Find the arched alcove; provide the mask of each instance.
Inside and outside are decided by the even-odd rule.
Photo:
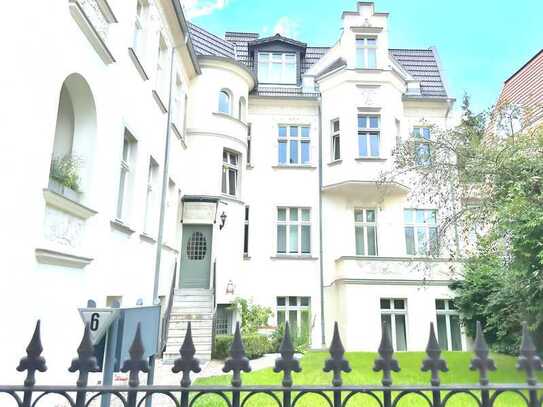
[[[246,110],[247,106],[245,97],[241,96],[239,100],[238,113],[238,119],[241,121],[246,122]]]

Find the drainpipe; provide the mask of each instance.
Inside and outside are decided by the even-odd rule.
[[[323,252],[323,219],[322,206],[323,208],[322,200],[323,202],[322,196],[323,176],[322,169],[323,171],[322,160],[323,160],[322,153],[322,122],[321,99],[319,96],[318,114],[319,126],[318,139],[319,137],[319,158],[318,162],[319,186],[319,249],[320,287],[320,301],[321,323],[321,344],[324,349],[326,345],[325,334],[325,322],[324,299],[324,275]]]
[[[153,291],[153,304],[158,303],[158,297],[159,281],[161,261],[162,247],[165,215],[166,203],[166,198],[169,176],[169,152],[170,146],[171,124],[172,87],[173,79],[174,54],[176,47],[172,47],[171,54],[168,103],[167,118],[167,124],[165,146],[163,168],[163,172],[160,209],[159,223],[156,246],[155,267]]]

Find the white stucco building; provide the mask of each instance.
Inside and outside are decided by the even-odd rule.
[[[155,297],[166,305],[174,268],[177,261],[176,293],[165,358],[176,353],[187,320],[193,320],[199,356],[209,357],[212,320],[215,316],[217,333],[229,332],[233,317],[226,307],[239,296],[273,308],[272,327],[287,320],[300,332],[308,330],[313,348],[321,348],[330,339],[333,321],[339,321],[344,343],[349,350],[376,350],[385,320],[398,350],[423,350],[430,322],[436,322],[442,347],[453,350],[466,348],[449,290],[451,265],[446,258],[429,254],[440,216],[438,207],[417,207],[408,199],[409,185],[397,183],[379,187],[378,175],[392,164],[392,152],[396,144],[414,134],[431,137],[431,127],[449,127],[451,104],[436,49],[390,49],[388,37],[388,14],[375,11],[374,3],[358,2],[355,11],[343,12],[340,39],[330,47],[316,47],[278,35],[261,39],[257,33],[227,32],[223,39],[185,21],[179,0],[68,0],[36,3],[31,9],[17,2],[11,4],[13,18],[1,29],[6,52],[14,58],[0,70],[2,112],[0,147],[8,153],[1,162],[5,194],[0,202],[4,237],[0,267],[7,276],[0,292],[3,319],[10,332],[3,341],[1,381],[9,381],[38,317],[43,321],[43,340],[52,374],[60,374],[78,345],[81,324],[77,311],[90,297],[103,307],[119,300],[123,306],[152,303]],[[54,175],[71,163],[79,167],[78,193],[63,185]]]

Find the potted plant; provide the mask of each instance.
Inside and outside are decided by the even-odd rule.
[[[49,188],[53,191],[63,195],[67,198],[76,201],[80,200],[80,194],[81,196],[79,171],[81,164],[81,159],[70,154],[65,154],[67,155],[52,157],[51,164],[49,182]]]

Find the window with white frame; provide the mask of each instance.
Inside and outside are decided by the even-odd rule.
[[[155,211],[157,200],[159,169],[158,164],[154,158],[150,157],[147,177],[144,222],[144,233],[148,235],[153,235],[155,231],[156,217]]]
[[[372,69],[376,68],[377,64],[377,39],[374,37],[360,37],[356,39],[356,67],[364,69]]]
[[[175,80],[175,86],[173,96],[173,102],[171,115],[172,119],[172,124],[180,137],[185,135],[180,133],[183,131],[182,125],[183,111],[183,102],[184,98],[182,86],[182,82],[179,75],[176,75]]]
[[[249,212],[250,208],[249,206],[245,206],[244,223],[244,240],[243,253],[246,258],[249,254]]]
[[[336,120],[332,120],[331,126],[332,130],[331,147],[332,155],[332,161],[336,161],[341,159],[340,138],[340,123],[339,119],[334,119]]]
[[[260,83],[287,84],[296,84],[297,80],[296,53],[284,53],[258,52],[258,80]]]
[[[117,219],[126,221],[128,216],[130,195],[131,195],[132,183],[132,173],[135,165],[136,147],[136,140],[126,128],[125,130],[123,140],[122,155],[121,157],[119,183],[117,200],[116,217]]]
[[[288,207],[277,208],[277,245],[276,250],[278,254],[301,255],[309,255],[311,252],[311,212],[309,208]]]
[[[459,312],[456,307],[453,300],[449,299],[436,299],[435,302],[438,337],[438,341],[442,350],[449,351],[462,351],[462,344]]]
[[[216,314],[215,321],[215,335],[231,335],[232,333],[233,310],[231,304],[217,304]]]
[[[308,165],[310,162],[310,126],[288,125],[278,125],[278,165]]]
[[[415,147],[416,161],[418,165],[427,165],[430,163],[431,155],[430,143],[431,137],[431,131],[430,127],[424,127],[418,126],[413,128],[413,136],[415,140]]]
[[[407,300],[401,299],[382,298],[380,301],[380,308],[382,329],[388,330],[389,337],[392,339],[394,349],[397,351],[407,351],[407,310],[406,306]]]
[[[141,58],[145,58],[146,25],[149,13],[149,4],[147,0],[137,0],[135,22],[133,38],[133,48],[137,55]]]
[[[291,335],[296,337],[301,335],[309,338],[311,325],[311,297],[306,297],[289,296],[287,297],[277,297],[276,307],[277,323],[278,328],[282,326],[287,322],[289,323],[290,331]]]
[[[406,255],[423,256],[436,255],[438,252],[437,215],[437,211],[432,209],[404,209],[404,225],[406,248]]]
[[[218,112],[230,115],[232,114],[231,97],[230,92],[224,89],[219,92],[218,108]]]
[[[359,158],[378,158],[380,155],[380,115],[370,115],[362,114],[358,116],[358,154]]]
[[[236,196],[238,192],[238,181],[240,154],[228,150],[224,150],[223,153],[222,178],[222,193],[227,195]]]
[[[355,221],[355,231],[356,255],[363,256],[377,256],[377,234],[376,211],[375,209],[355,209],[354,213]]]
[[[168,94],[168,84],[169,80],[168,75],[168,47],[164,36],[161,32],[159,35],[158,54],[157,58],[156,81],[156,89],[160,97],[165,101]]]

